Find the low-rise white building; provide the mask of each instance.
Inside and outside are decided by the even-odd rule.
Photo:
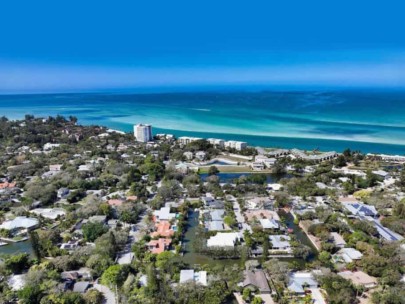
[[[198,284],[200,284],[204,286],[207,286],[207,272],[205,271],[196,272],[192,269],[188,270],[181,270],[180,275],[180,284],[181,284],[189,282],[194,282]]]
[[[0,228],[8,230],[22,229],[26,229],[29,230],[38,227],[39,223],[39,221],[35,218],[30,218],[23,216],[19,216],[12,220],[7,221],[3,222],[0,226]]]
[[[234,247],[236,243],[240,238],[239,234],[235,232],[231,232],[233,233],[218,233],[214,236],[210,237],[207,241],[207,247]]]

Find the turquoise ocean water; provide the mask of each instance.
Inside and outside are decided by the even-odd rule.
[[[153,125],[155,133],[171,133],[179,136],[184,135],[242,140],[256,146],[330,150],[341,151],[346,148],[356,149],[365,152],[373,152],[405,155],[405,92],[401,91],[289,91],[176,93],[136,94],[110,93],[66,94],[0,95],[0,116],[6,116],[13,119],[23,118],[25,114],[32,114],[36,116],[44,116],[60,114],[66,116],[73,115],[79,118],[81,124],[98,124],[125,131],[131,131],[134,123],[149,123]]]

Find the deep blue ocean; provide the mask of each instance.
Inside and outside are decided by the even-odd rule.
[[[170,133],[179,136],[183,135],[241,140],[256,146],[271,147],[330,150],[341,151],[347,148],[369,152],[397,154],[405,155],[405,91],[364,90],[328,91],[296,91],[226,92],[149,93],[145,94],[113,93],[60,94],[15,95],[0,95],[0,116],[6,116],[11,119],[21,119],[26,113],[43,117],[60,114],[66,116],[75,115],[81,124],[97,124],[124,131],[131,131],[134,123],[152,123],[154,133]]]

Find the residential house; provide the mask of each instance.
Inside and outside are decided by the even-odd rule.
[[[318,282],[315,279],[312,273],[310,272],[294,272],[296,273],[291,273],[289,276],[289,283],[287,288],[292,292],[299,295],[304,295],[305,293],[305,288],[318,288],[319,286]]]
[[[207,247],[233,247],[237,244],[236,243],[240,238],[239,233],[232,232],[230,233],[223,233],[219,232],[215,236],[211,236],[207,241]]]
[[[157,254],[161,253],[169,249],[169,248],[171,244],[171,239],[161,238],[157,239],[159,240],[152,240],[147,244],[148,248],[152,253]]]
[[[159,210],[157,210],[153,212],[155,219],[156,222],[163,221],[161,220],[170,221],[172,218],[173,220],[176,216],[176,214],[174,213],[170,213],[170,208],[168,207],[163,207]]]
[[[180,284],[186,283],[189,282],[194,282],[198,284],[200,284],[204,286],[207,286],[207,272],[205,271],[196,272],[192,269],[188,269],[190,270],[181,270],[180,273]]]
[[[258,289],[261,294],[270,294],[271,292],[265,273],[260,269],[255,269],[251,270],[245,270],[244,273],[244,281],[240,284],[238,285],[244,288],[250,288],[254,290]]]
[[[335,232],[331,232],[330,234],[333,240],[334,245],[339,248],[344,248],[346,244],[346,243],[343,238],[339,233]]]
[[[161,221],[155,224],[156,231],[151,234],[152,237],[159,237],[157,236],[164,237],[171,237],[174,235],[174,231],[172,228],[172,226],[169,221]]]
[[[269,240],[271,243],[272,249],[275,250],[285,251],[289,252],[291,251],[291,247],[290,243],[291,239],[289,235],[271,235],[269,236]]]
[[[358,286],[362,286],[367,289],[369,289],[373,288],[377,286],[377,280],[376,278],[369,275],[362,271],[354,271],[356,272],[348,271],[338,272],[337,274],[342,277],[348,280],[350,280],[353,284]]]
[[[336,263],[351,263],[356,260],[360,260],[362,258],[363,254],[357,250],[353,248],[341,248],[337,253],[333,255],[333,259],[335,262]]]
[[[3,222],[0,226],[0,228],[8,230],[13,230],[24,229],[31,230],[37,228],[39,224],[39,221],[35,218],[30,218],[23,216],[19,216],[11,220],[10,220]]]

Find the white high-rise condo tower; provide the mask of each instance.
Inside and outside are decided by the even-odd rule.
[[[136,124],[138,125],[134,125],[134,135],[137,141],[140,142],[148,142],[152,140],[152,126],[148,124]]]

